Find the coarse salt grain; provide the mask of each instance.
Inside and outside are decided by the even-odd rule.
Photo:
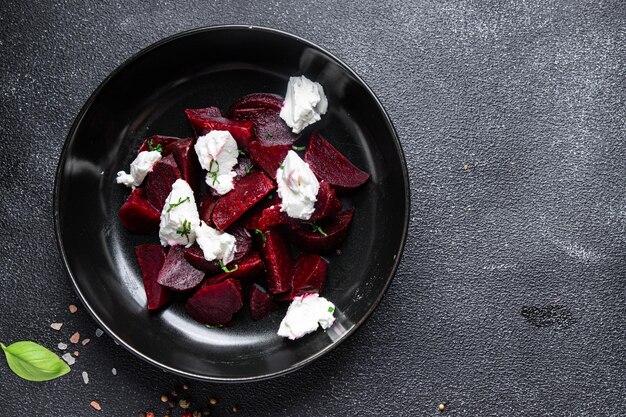
[[[101,410],[101,405],[96,401],[92,401],[90,404],[91,407],[99,411]]]
[[[77,310],[77,307],[74,305],[70,305],[69,308],[70,313],[74,314]]]
[[[71,343],[76,344],[79,342],[80,338],[80,334],[79,332],[75,332],[69,339]]]
[[[58,349],[63,350],[67,349],[68,345],[64,343],[60,342],[58,345]]]
[[[74,364],[75,362],[76,361],[74,357],[72,357],[70,353],[66,353],[62,355],[62,359],[70,366]]]
[[[89,382],[89,377],[87,372],[85,371],[82,372],[82,377],[85,384],[88,384]]]
[[[97,337],[101,337],[102,336],[104,332],[99,328],[97,328],[95,332],[95,334]]]
[[[112,372],[113,375],[117,375],[117,371],[116,368],[112,368],[111,372]]]
[[[52,329],[57,330],[57,331],[61,329],[63,325],[63,323],[52,323],[50,326]]]
[[[87,338],[85,339],[81,342],[83,346],[87,345],[90,341],[90,340],[91,339]]]

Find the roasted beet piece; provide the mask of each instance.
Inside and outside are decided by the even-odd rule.
[[[148,234],[157,230],[160,222],[160,212],[151,204],[146,200],[144,189],[138,188],[133,190],[125,202],[120,209],[118,215],[124,227],[130,231],[141,234]]]
[[[166,288],[157,283],[159,272],[164,264],[165,256],[164,248],[156,244],[143,244],[135,247],[135,252],[142,274],[143,281],[147,299],[147,305],[149,310],[159,309],[170,300],[171,295]]]
[[[281,212],[280,209],[281,209],[279,200],[278,198],[276,204],[272,204],[268,206],[264,207],[255,208],[245,223],[245,227],[252,229],[256,229],[265,230],[277,225],[284,224],[296,223],[296,221],[288,216],[285,212]]]
[[[294,134],[284,121],[280,118],[279,113],[260,113],[258,116],[250,120],[254,122],[254,130],[255,138],[262,144],[266,146],[283,145],[291,145],[298,139],[299,135]]]
[[[319,180],[323,180],[327,181],[339,191],[347,191],[355,188],[366,182],[370,175],[355,166],[326,140],[315,130],[311,135],[304,159],[308,164]]]
[[[234,189],[219,199],[213,210],[212,217],[214,223],[218,229],[223,230],[228,227],[247,211],[275,188],[274,182],[266,175],[260,171],[252,171],[235,184]]]
[[[147,176],[145,188],[145,198],[160,212],[164,205],[166,199],[172,189],[173,183],[178,179],[183,178],[173,155],[168,155],[160,160],[154,165],[152,170]]]
[[[280,112],[284,101],[283,97],[276,94],[268,93],[254,93],[245,95],[234,101],[231,106],[228,113],[231,118],[233,110],[242,109],[250,109],[254,108],[261,109],[268,109],[274,112]]]
[[[196,195],[199,193],[201,180],[201,168],[196,154],[194,148],[194,138],[186,138],[171,143],[164,148],[163,155],[167,155],[172,154],[174,157],[183,179],[188,183]]]
[[[254,124],[252,121],[242,120],[233,120],[220,117],[198,117],[194,114],[186,113],[197,136],[202,136],[213,130],[225,130],[230,132],[233,137],[237,142],[239,147],[246,149],[248,145],[254,138]]]
[[[314,254],[301,254],[297,260],[294,268],[293,285],[291,293],[292,298],[303,294],[316,292],[321,293],[326,279],[328,264],[321,256]]]
[[[232,319],[234,314],[241,309],[243,305],[241,285],[239,281],[235,279],[228,279],[220,283],[200,288],[186,303],[186,309],[189,315],[199,322],[205,324],[216,326],[227,325]]]
[[[204,272],[197,269],[187,262],[183,254],[183,246],[172,246],[165,259],[165,263],[159,273],[158,278],[158,283],[171,289],[177,291],[186,291],[195,288],[204,278]]]
[[[191,122],[192,117],[195,120],[200,120],[208,118],[222,117],[220,109],[216,107],[206,107],[208,108],[194,109],[184,109],[185,113]]]
[[[266,276],[269,289],[273,294],[283,293],[288,291],[292,288],[293,267],[293,263],[286,240],[278,229],[273,228],[266,231],[258,238],[262,240],[260,245],[267,272]]]
[[[276,112],[275,110],[267,108],[260,108],[247,108],[233,109],[229,114],[229,118],[236,120],[250,120],[254,121],[256,118],[264,116],[270,114],[275,114]]]
[[[311,217],[310,221],[316,221],[324,218],[341,211],[342,206],[340,201],[337,197],[335,192],[327,181],[320,181],[320,186],[317,197],[317,200],[315,204],[315,209]]]
[[[217,198],[212,195],[208,192],[203,198],[200,204],[199,213],[200,220],[204,221],[208,226],[213,226],[213,223],[211,217],[214,207],[217,202]]]
[[[231,262],[227,266],[232,272],[215,275],[208,275],[201,285],[204,286],[212,285],[223,281],[230,278],[244,280],[251,280],[264,271],[264,264],[258,252],[252,252],[238,262]]]
[[[196,242],[192,246],[183,250],[183,254],[187,262],[197,269],[205,272],[209,274],[215,274],[220,273],[221,269],[218,263],[214,261],[208,261],[204,258],[204,254],[202,250]]]
[[[162,150],[166,148],[166,146],[181,139],[177,137],[162,136],[160,135],[154,135],[145,139],[144,141],[138,150],[138,153],[144,151],[156,150],[160,144],[161,145],[160,149]]]
[[[235,263],[246,256],[252,249],[252,239],[249,232],[241,226],[234,226],[225,231],[234,236],[236,240],[236,248],[232,262]]]
[[[262,169],[271,177],[275,180],[277,171],[284,160],[289,150],[291,150],[291,145],[287,144],[283,145],[265,146],[259,141],[255,141],[250,144],[248,149],[249,151],[251,160]]]
[[[299,228],[292,230],[292,234],[293,242],[305,251],[319,253],[328,253],[338,248],[342,244],[348,233],[355,209],[351,208],[328,218],[319,223],[320,230],[314,227],[310,224],[302,224]]]
[[[279,308],[278,304],[272,300],[271,296],[261,287],[256,284],[250,285],[249,300],[249,309],[252,319],[256,321],[268,315]]]

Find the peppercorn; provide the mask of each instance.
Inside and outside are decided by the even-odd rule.
[[[232,406],[232,412],[234,413],[238,413],[239,411],[239,407],[235,404],[233,405]]]
[[[439,403],[438,409],[440,412],[444,412],[446,408],[445,404],[441,403],[440,405]]]
[[[180,408],[184,409],[188,409],[190,405],[190,402],[186,399],[181,399],[178,404]]]
[[[209,400],[211,405],[216,405],[218,402],[218,400],[214,398],[212,398]]]
[[[183,383],[183,388],[184,390],[188,390],[189,389],[189,385],[185,383],[184,385]]]
[[[169,397],[166,395],[162,395],[161,397],[161,401],[165,403],[169,401]]]

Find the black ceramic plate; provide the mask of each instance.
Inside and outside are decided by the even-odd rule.
[[[95,91],[78,116],[67,138],[59,164],[55,187],[55,211],[56,229],[61,253],[77,293],[100,326],[125,347],[145,360],[166,370],[187,376],[211,381],[241,381],[268,378],[292,371],[323,355],[357,329],[376,307],[395,273],[406,237],[409,212],[409,192],[406,166],[398,139],[391,123],[378,100],[358,76],[332,55],[307,41],[279,31],[245,26],[230,26],[199,29],[173,36],[145,49],[119,67]],[[352,228],[339,256],[331,256],[325,295],[337,305],[336,323],[326,332],[320,331],[293,342],[287,341],[275,335],[285,310],[255,323],[244,307],[230,328],[210,329],[188,318],[181,301],[158,313],[148,313],[140,272],[132,250],[138,243],[157,242],[157,236],[132,236],[121,225],[116,214],[130,191],[115,183],[116,172],[129,166],[141,141],[148,135],[157,134],[183,137],[193,135],[182,109],[217,106],[225,110],[235,98],[250,92],[271,92],[284,94],[289,76],[302,74],[321,83],[330,101],[329,112],[315,126],[348,158],[371,175],[371,181],[345,200],[357,209]]]

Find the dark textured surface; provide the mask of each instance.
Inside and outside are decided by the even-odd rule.
[[[159,394],[181,381],[140,361],[106,337],[94,338],[95,325],[82,308],[73,316],[66,312],[68,304],[78,302],[60,262],[53,233],[52,194],[54,172],[65,135],[81,106],[102,79],[128,56],[164,36],[205,24],[246,23],[276,27],[304,37],[335,53],[364,78],[382,100],[396,126],[406,151],[412,183],[412,221],[403,263],[387,295],[369,321],[338,349],[299,372],[272,381],[243,385],[190,384],[195,403],[204,402],[210,394],[220,398],[220,415],[231,415],[222,407],[236,400],[243,416],[368,415],[437,415],[436,405],[446,401],[449,415],[531,415],[578,416],[623,415],[626,404],[626,186],[625,96],[626,6],[623,2],[520,2],[506,6],[496,2],[365,2],[335,6],[335,2],[300,3],[284,2],[142,2],[133,0],[121,3],[55,2],[28,5],[5,0],[0,7],[1,173],[0,216],[2,238],[0,340],[6,343],[29,338],[53,347],[76,330],[91,337],[69,376],[42,385],[21,381],[0,365],[0,415],[73,416],[95,415],[88,402],[97,398],[106,416],[130,416],[151,407],[163,414]],[[522,313],[524,306],[552,312],[560,304],[570,313],[567,326],[557,317],[552,326],[534,326]],[[66,323],[59,333],[48,328],[52,320]],[[79,372],[89,371],[90,383],[84,386]]]

